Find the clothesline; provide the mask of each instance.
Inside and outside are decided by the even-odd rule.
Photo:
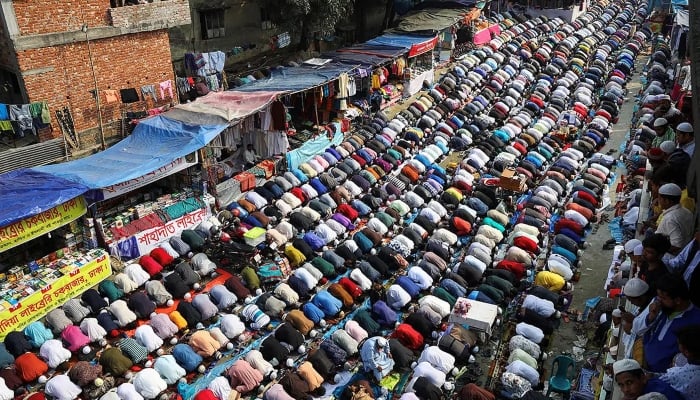
[[[48,126],[51,122],[51,115],[46,101],[41,102],[35,102],[28,104],[21,104],[17,105],[7,104],[0,104],[0,132],[12,132],[18,136],[23,137],[28,131],[35,135],[37,134],[37,130]]]

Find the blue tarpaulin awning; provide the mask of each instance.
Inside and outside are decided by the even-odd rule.
[[[99,189],[125,182],[152,172],[205,146],[227,127],[227,124],[217,125],[190,125],[161,115],[141,121],[130,136],[102,152],[80,159],[58,164],[35,167],[35,171],[56,176],[76,183],[91,189]]]
[[[386,33],[364,43],[367,45],[402,47],[408,49],[408,56],[411,57],[416,56],[433,49],[437,41],[437,36],[430,36],[411,34]]]
[[[330,62],[319,67],[312,67],[303,65],[298,67],[278,67],[274,69],[269,77],[257,80],[235,88],[235,91],[247,92],[254,91],[267,91],[292,92],[306,90],[326,83],[327,82],[337,79],[340,74],[352,71],[355,68],[346,64]]]
[[[0,207],[0,227],[4,227],[24,219],[48,210],[85,193],[89,189],[83,185],[44,172],[27,169],[18,169],[0,175],[0,198],[2,198],[2,207]]]

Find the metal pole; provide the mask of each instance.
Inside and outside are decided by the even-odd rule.
[[[83,32],[85,33],[87,45],[89,56],[90,65],[92,74],[94,86],[94,93],[96,102],[98,117],[98,125],[100,136],[101,151],[106,149],[106,145],[103,126],[103,121],[101,113],[101,109],[100,94],[98,88],[98,84],[94,65],[92,51],[88,31],[88,25],[84,24],[82,27]]]
[[[694,134],[694,140],[698,143],[698,133],[700,125],[700,4],[696,1],[689,1],[689,31],[687,40],[691,62],[691,89],[693,94],[692,99],[693,106],[692,111]],[[688,191],[697,201],[700,190],[700,172],[697,171],[700,164],[700,151],[695,150],[689,170],[688,183],[689,184]],[[698,225],[700,210],[696,207],[696,228]]]

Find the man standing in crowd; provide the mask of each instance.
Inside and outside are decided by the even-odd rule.
[[[676,141],[678,144],[678,148],[685,152],[692,159],[694,152],[695,145],[694,134],[694,129],[692,125],[687,122],[683,122],[678,125],[676,129]]]
[[[678,342],[680,353],[674,361],[674,365],[663,374],[659,376],[660,380],[667,383],[674,389],[680,393],[686,400],[691,399],[700,399],[700,340],[700,325],[693,325],[680,330],[678,334]]]
[[[680,205],[682,190],[678,185],[672,183],[668,183],[661,186],[658,191],[658,198],[659,204],[662,210],[661,216],[661,220],[655,233],[668,236],[671,246],[668,251],[675,255],[692,239],[694,217],[692,213]]]
[[[624,286],[623,292],[631,304],[637,307],[639,311],[632,321],[630,332],[625,334],[622,339],[624,347],[624,358],[632,358],[635,344],[637,340],[642,338],[653,323],[656,317],[652,319],[648,320],[649,310],[649,306],[655,294],[650,289],[648,284],[639,278],[632,278]]]
[[[665,372],[671,365],[673,359],[679,351],[677,333],[685,327],[693,325],[700,325],[700,309],[696,308],[690,301],[690,294],[684,279],[675,275],[669,275],[657,283],[657,297],[649,306],[649,314],[646,321],[656,321],[644,337],[644,356],[646,365],[649,371],[660,373]]]
[[[641,366],[637,361],[629,359],[624,359],[614,362],[613,367],[614,379],[623,394],[625,400],[636,400],[642,395],[655,392],[663,394],[667,400],[683,400],[682,396],[667,383],[657,378],[648,378]]]
[[[698,264],[700,264],[700,234],[700,230],[696,230],[694,239],[689,242],[678,255],[665,261],[667,268],[671,273],[682,274],[683,278],[688,286],[690,293],[691,302],[697,306],[700,306],[700,272],[696,273]]]
[[[661,143],[668,140],[675,141],[675,135],[673,129],[669,128],[668,121],[664,118],[657,118],[653,123],[653,128],[656,134],[656,135],[652,140],[651,147],[660,147]]]

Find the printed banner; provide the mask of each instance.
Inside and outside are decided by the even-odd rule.
[[[176,219],[168,222],[165,225],[157,227],[135,234],[138,245],[139,253],[142,255],[148,254],[160,243],[172,236],[179,235],[183,230],[192,229],[211,216],[208,206],[207,208],[200,209]]]
[[[0,253],[42,235],[52,231],[77,219],[86,213],[86,204],[83,197],[79,196],[67,202],[35,215],[7,226],[0,228]]]
[[[421,43],[415,44],[410,48],[408,55],[409,58],[418,56],[424,53],[432,50],[436,45],[438,41],[438,37],[436,36],[426,41]]]
[[[29,324],[43,317],[53,309],[62,305],[69,299],[79,296],[88,289],[110,276],[112,272],[109,255],[104,251],[102,256],[87,263],[69,274],[63,276],[44,288],[22,299],[16,305],[9,307],[8,303],[3,301],[4,305],[0,311],[0,340],[4,340],[5,336],[10,332],[23,330]]]
[[[168,176],[197,164],[197,154],[195,151],[194,156],[181,157],[176,159],[170,163],[156,170],[137,178],[132,179],[121,183],[102,188],[102,200],[113,198],[129,192],[161,179]]]

